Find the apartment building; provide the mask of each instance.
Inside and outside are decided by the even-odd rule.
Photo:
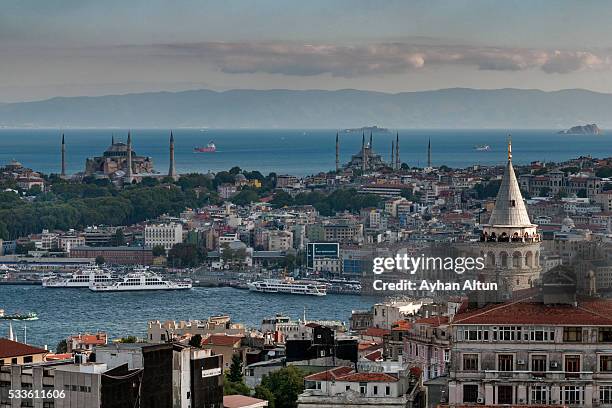
[[[420,367],[423,377],[423,381],[433,379],[447,374],[447,364],[450,363],[451,346],[449,316],[434,316],[418,319],[413,322],[409,332],[403,336],[404,342],[403,361],[412,366]]]
[[[562,405],[574,407],[612,406],[612,301],[600,299],[587,299],[563,302],[562,298],[553,292],[540,299],[533,297],[459,313],[452,323],[453,346],[449,382],[449,404],[522,405]]]
[[[161,224],[150,224],[145,226],[144,237],[145,246],[151,248],[158,246],[163,246],[166,250],[170,250],[174,245],[183,242],[183,229],[182,224],[171,222],[173,223]]]

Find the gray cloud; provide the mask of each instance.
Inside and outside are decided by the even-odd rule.
[[[204,62],[209,63],[225,73],[263,73],[299,76],[311,76],[323,74],[347,78],[360,76],[402,73],[429,67],[459,65],[475,67],[481,70],[504,71],[519,71],[531,69],[540,69],[546,73],[566,74],[584,69],[610,68],[610,56],[584,51],[567,51],[493,47],[409,44],[401,42],[357,45],[302,44],[279,42],[201,42],[191,43],[157,44],[152,46],[151,52],[164,56],[197,58]]]

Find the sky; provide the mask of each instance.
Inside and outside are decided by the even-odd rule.
[[[393,93],[454,87],[487,88],[532,88],[546,90],[580,88],[612,93],[612,1],[524,0],[484,1],[452,0],[445,1],[283,0],[236,1],[176,0],[3,0],[0,12],[0,102],[29,101],[61,96],[120,94],[153,91],[176,91],[192,89],[362,89]]]

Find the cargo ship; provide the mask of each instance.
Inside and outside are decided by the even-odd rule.
[[[210,141],[207,145],[206,147],[196,147],[194,148],[194,152],[201,153],[211,153],[216,151],[216,147],[213,141]]]
[[[477,145],[473,148],[477,151],[490,151],[491,149],[489,145]]]

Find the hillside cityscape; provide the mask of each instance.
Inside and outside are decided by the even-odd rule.
[[[579,157],[559,163],[541,162],[513,166],[512,141],[508,138],[505,166],[434,167],[430,141],[422,169],[402,161],[402,136],[397,132],[386,155],[374,149],[374,134],[362,134],[361,148],[345,163],[339,157],[341,138],[333,133],[328,136],[337,156],[330,171],[304,177],[231,168],[217,173],[178,174],[174,153],[175,135],[168,131],[169,169],[155,169],[152,158],[136,154],[131,137],[114,136],[105,152],[84,159],[83,171],[70,175],[66,170],[66,138],[59,136],[57,173],[43,174],[14,159],[0,168],[1,290],[35,287],[39,298],[59,290],[79,308],[86,307],[76,292],[89,291],[100,297],[144,291],[149,298],[170,291],[206,293],[227,286],[225,295],[239,299],[249,292],[265,300],[265,316],[257,325],[233,319],[236,310],[221,307],[223,315],[191,315],[186,319],[142,319],[133,311],[128,329],[110,331],[108,323],[94,318],[79,324],[88,330],[56,335],[51,321],[43,338],[35,332],[46,316],[33,302],[28,311],[4,310],[9,329],[0,349],[3,402],[10,405],[9,390],[41,377],[20,400],[59,406],[84,395],[88,406],[179,406],[189,400],[196,406],[315,406],[351,403],[412,407],[466,404],[511,404],[521,401],[537,404],[589,406],[612,397],[612,386],[606,385],[612,322],[606,313],[612,304],[612,157]],[[372,273],[376,259],[398,256],[483,259],[484,268],[460,274],[436,267],[406,275],[396,265],[380,275]],[[361,299],[366,308],[331,311],[283,307],[286,297],[315,298]],[[431,286],[408,289],[398,284],[409,279]],[[464,282],[474,282],[496,290],[465,290]],[[176,363],[182,376],[195,376],[198,381],[176,383]],[[26,343],[34,336],[46,343]],[[528,352],[538,346],[539,355]]]
[[[503,1],[479,0],[255,0],[129,0],[3,0],[0,15],[0,408],[612,408],[612,2],[571,0]]]

